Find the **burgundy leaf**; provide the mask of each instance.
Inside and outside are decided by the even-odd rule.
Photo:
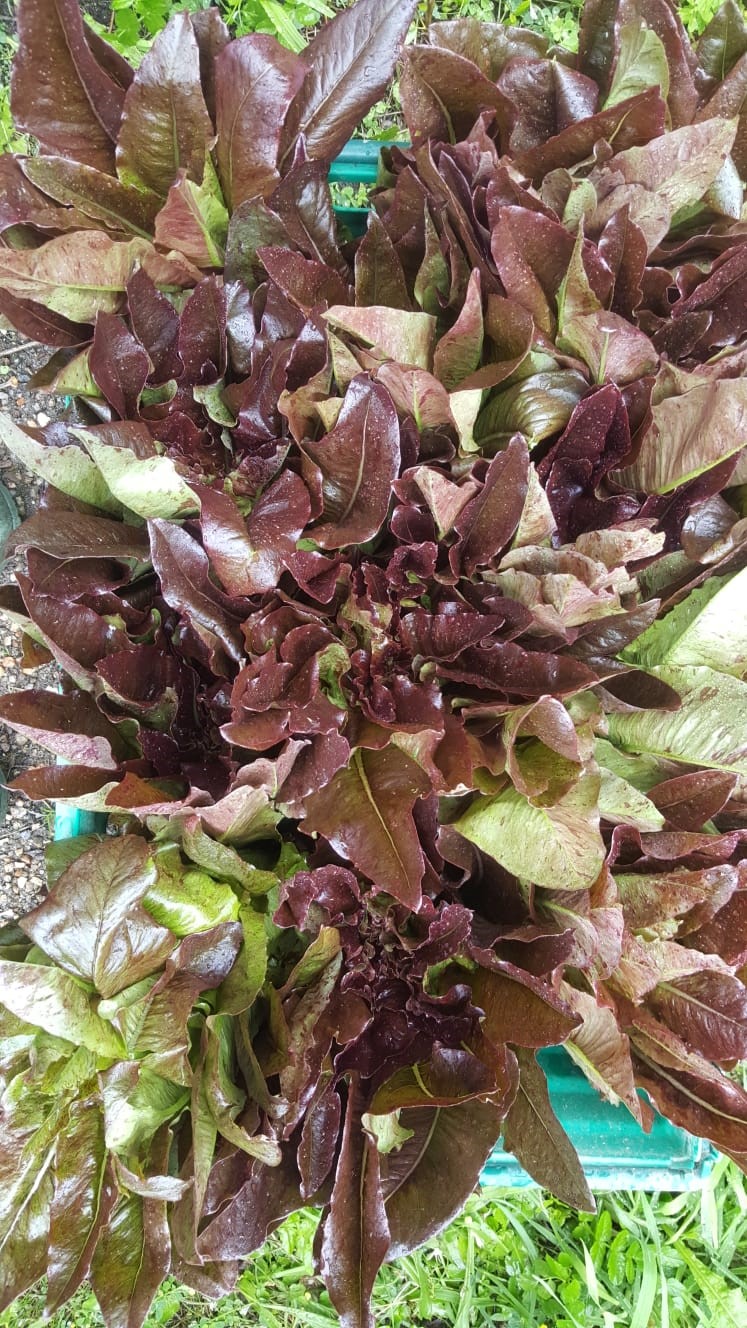
[[[400,461],[399,428],[395,410],[388,393],[365,375],[359,375],[350,385],[335,428],[317,442],[305,442],[304,452],[320,476],[323,502],[322,524],[314,528],[313,537],[323,549],[334,549],[350,543],[361,543],[376,535],[385,519],[390,501],[391,485],[399,473]]]
[[[393,1260],[409,1253],[420,1244],[438,1234],[455,1216],[476,1186],[482,1169],[500,1134],[503,1112],[494,1102],[474,1100],[450,1108],[426,1107],[408,1110],[401,1116],[401,1124],[414,1133],[397,1151],[382,1159],[382,1181],[386,1198],[386,1210],[391,1236],[388,1258]]]
[[[126,743],[116,727],[101,713],[88,693],[78,690],[66,696],[58,692],[29,690],[21,693],[6,695],[0,699],[0,717],[18,732],[43,746],[65,760],[108,770],[117,769],[117,757],[126,752]]]
[[[216,90],[217,60],[221,53],[231,40],[230,33],[217,7],[193,11],[191,15],[193,29],[199,52],[201,83],[208,111],[214,124],[216,119]]]
[[[180,168],[185,168],[189,179],[202,180],[206,152],[214,137],[200,82],[199,50],[189,14],[175,14],[144,57],[125,96],[121,128],[117,145],[117,169],[123,181],[146,186],[162,196],[166,195]]]
[[[664,1021],[684,1038],[689,1046],[712,1060],[742,1060],[747,1053],[747,990],[737,978],[714,972],[703,972],[662,984],[649,997],[648,1004]]]
[[[325,834],[335,849],[352,860],[356,867],[380,888],[411,908],[417,908],[425,865],[412,813],[415,800],[429,791],[429,783],[423,771],[403,752],[390,744],[381,751],[359,750],[354,753],[350,765],[336,774],[328,785],[307,799],[304,827]]]
[[[555,60],[524,59],[509,62],[500,75],[498,86],[502,93],[512,102],[510,142],[511,152],[518,153],[541,146],[570,126],[587,120],[595,114],[599,98],[599,90],[593,80]]]
[[[106,1321],[117,1328],[141,1328],[160,1284],[168,1274],[171,1261],[170,1238],[165,1201],[122,1192],[107,1225],[97,1242],[90,1273],[91,1285]]]
[[[409,311],[411,307],[404,271],[395,247],[386,229],[376,214],[372,211],[369,215],[367,230],[356,252],[355,263],[355,290],[356,304],[360,306],[377,306],[384,305]]]
[[[596,141],[613,137],[618,151],[648,142],[664,131],[666,107],[657,88],[651,88],[591,117],[570,125],[548,141],[520,153],[515,160],[519,169],[530,178],[540,178],[559,168],[568,168],[589,156]]]
[[[453,391],[478,369],[482,355],[484,331],[480,279],[479,271],[474,271],[471,275],[462,310],[455,324],[438,343],[434,355],[434,374],[449,391]]]
[[[281,170],[286,169],[299,137],[303,135],[307,156],[331,161],[342,149],[367,111],[383,94],[391,77],[416,6],[415,0],[359,0],[357,6],[341,12],[318,32],[305,52],[307,70],[304,81],[285,118],[281,142]]]
[[[184,620],[198,635],[210,654],[216,668],[221,669],[223,652],[230,658],[240,660],[241,654],[238,622],[227,612],[209,578],[208,559],[201,547],[181,527],[157,518],[149,523],[153,567],[159,577],[164,598],[178,610]]]
[[[301,1190],[304,1200],[311,1200],[320,1189],[332,1169],[339,1137],[342,1106],[339,1094],[333,1087],[323,1082],[323,1090],[311,1104],[305,1118],[298,1150],[298,1165],[301,1178]]]
[[[480,967],[470,980],[474,1002],[484,1013],[482,1027],[484,1034],[494,1046],[499,1046],[506,1042],[522,1047],[542,1047],[564,1041],[579,1023],[579,1018],[553,990],[551,986],[510,965],[497,961],[489,967]]]
[[[441,47],[409,46],[405,50],[400,92],[406,124],[413,142],[418,145],[429,139],[454,142],[466,136],[482,110],[498,111],[499,123],[505,123],[509,103],[500,89],[474,64],[460,55]]]
[[[736,785],[736,776],[718,770],[704,770],[681,775],[659,784],[650,791],[650,798],[671,824],[682,830],[692,831],[701,829],[705,823],[720,812],[730,797]]]
[[[124,99],[122,90],[97,61],[88,43],[80,11],[74,0],[22,0],[15,12],[20,50],[14,64],[12,80],[12,110],[17,127],[37,138],[44,152],[68,157],[112,174],[114,151]]]
[[[261,1246],[271,1231],[291,1213],[303,1205],[293,1148],[286,1146],[280,1167],[269,1167],[248,1157],[244,1159],[244,1174],[239,1189],[225,1196],[214,1192],[212,1211],[216,1213],[200,1233],[197,1242],[197,1254],[200,1259],[222,1261],[246,1257]]]
[[[391,1239],[381,1187],[378,1149],[363,1129],[361,1117],[364,1109],[363,1093],[356,1077],[349,1086],[341,1148],[328,1214],[324,1223],[320,1265],[333,1304],[338,1312],[343,1328],[374,1328],[370,1300],[376,1275],[386,1256]]]
[[[375,1114],[385,1114],[402,1109],[426,1106],[435,1107],[450,1107],[468,1099],[487,1096],[495,1092],[497,1085],[493,1070],[468,1050],[446,1048],[435,1044],[430,1060],[398,1071],[377,1090],[371,1103],[371,1111]]]
[[[307,74],[304,60],[284,48],[271,36],[253,34],[230,42],[220,53],[215,64],[217,149],[218,167],[225,198],[230,210],[256,195],[266,195],[280,178],[277,163],[280,139],[287,110]]]
[[[528,450],[523,437],[513,438],[505,451],[497,454],[490,464],[482,490],[462,511],[454,524],[460,540],[449,556],[453,569],[470,576],[478,566],[489,564],[507,545],[515,531],[523,510],[527,492],[529,460]]]
[[[128,329],[124,321],[116,315],[100,312],[97,317],[92,346],[89,355],[89,366],[93,377],[104,396],[119,417],[124,420],[138,416],[141,395],[152,369],[151,362],[144,348]]]
[[[585,1211],[594,1212],[596,1207],[585,1179],[577,1153],[557,1119],[551,1105],[545,1075],[532,1052],[518,1051],[520,1073],[518,1093],[506,1119],[504,1130],[504,1147],[515,1154],[523,1167],[533,1178],[567,1204]]]
[[[133,331],[149,356],[152,366],[151,383],[159,385],[179,376],[182,368],[177,349],[179,330],[179,317],[173,305],[157,288],[149,276],[140,268],[132,276],[127,285],[128,308]]]
[[[181,317],[178,344],[179,354],[187,381],[191,384],[211,384],[221,377],[225,367],[226,357],[226,304],[224,291],[215,277],[211,276],[203,279],[188,298]]]
[[[266,246],[257,250],[258,256],[268,274],[289,301],[306,314],[319,307],[349,302],[351,293],[349,287],[344,283],[337,271],[315,260],[306,258],[289,250]]]
[[[274,589],[285,566],[296,550],[296,544],[310,519],[311,511],[308,491],[302,480],[292,472],[286,471],[280,475],[258,500],[247,519],[243,519],[232,499],[213,490],[201,490],[203,544],[226,591],[233,595],[251,595]]]
[[[9,320],[13,326],[26,338],[54,347],[78,347],[90,340],[91,331],[88,326],[77,324],[47,309],[43,305],[33,301],[19,300],[4,291],[0,291],[0,314]]]

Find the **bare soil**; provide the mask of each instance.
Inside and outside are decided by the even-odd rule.
[[[20,794],[10,792],[7,818],[0,828],[0,924],[17,918],[38,902],[45,886],[44,847],[52,835],[53,809],[46,804],[32,803]],[[13,332],[0,330],[0,411],[7,413],[20,425],[39,427],[54,418],[60,399],[29,389],[29,377],[48,359],[49,351],[44,347],[30,346]],[[0,695],[30,687],[48,687],[56,685],[54,671],[48,668],[28,673],[21,669],[20,632],[0,614]],[[39,485],[8,452],[3,443],[0,429],[0,479],[12,495],[22,518],[32,514],[38,502]],[[28,766],[48,763],[50,756],[0,723],[0,765],[8,781]],[[12,580],[19,561],[11,557],[0,570],[0,583]]]

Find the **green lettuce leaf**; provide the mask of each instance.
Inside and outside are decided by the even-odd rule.
[[[122,505],[142,518],[149,519],[158,517],[172,519],[193,515],[199,511],[199,499],[179,474],[171,458],[162,456],[139,459],[126,447],[116,447],[101,441],[85,430],[72,430],[83,444],[107,489]]]
[[[512,787],[495,797],[479,797],[453,826],[457,831],[493,857],[513,874],[542,886],[562,890],[588,889],[597,877],[605,857],[604,844],[600,835],[598,803],[600,775],[588,772],[568,792],[551,806],[536,805]]]
[[[613,474],[613,478],[627,488],[652,493],[665,494],[702,474],[742,449],[747,435],[747,382],[744,378],[698,381],[698,375],[688,375],[687,389],[679,395],[669,395],[653,406],[653,419],[644,436],[637,458],[633,464]]]
[[[5,1008],[24,1021],[78,1046],[83,1046],[103,1057],[116,1058],[123,1053],[123,1045],[112,1026],[97,1014],[85,989],[75,978],[62,970],[35,964],[0,960],[0,1001]]]
[[[688,764],[747,775],[747,683],[706,667],[654,667],[650,672],[676,690],[682,699],[681,707],[676,711],[644,710],[628,713],[613,713],[608,716],[608,737],[627,752],[643,753],[684,762]]]
[[[62,492],[94,508],[117,515],[121,514],[121,504],[113,495],[98,467],[82,448],[77,446],[47,447],[17,426],[9,416],[0,414],[0,437],[7,448],[25,467]]]
[[[742,678],[747,670],[747,614],[744,609],[747,598],[747,568],[732,577],[711,577],[660,619],[623,651],[623,657],[646,667],[658,665],[677,666],[707,666],[719,672]]]
[[[236,920],[239,915],[239,901],[229,885],[216,880],[205,872],[185,869],[178,849],[174,847],[159,851],[155,857],[157,877],[143,898],[143,907],[157,923],[179,937],[210,929],[222,923]]]
[[[109,997],[156,971],[175,947],[175,937],[169,930],[157,925],[142,907],[143,898],[156,882],[156,869],[145,840],[136,836],[126,836],[100,842],[69,865],[48,897],[24,919],[24,928],[40,948],[64,969],[91,984],[103,997]]]

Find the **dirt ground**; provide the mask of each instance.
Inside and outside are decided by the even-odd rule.
[[[47,804],[31,803],[19,794],[10,793],[7,819],[0,827],[0,924],[18,917],[37,902],[45,883],[44,846],[52,834],[53,811]],[[28,389],[30,375],[43,364],[49,353],[45,348],[29,345],[13,332],[0,330],[0,411],[9,414],[20,426],[43,425],[53,418],[59,402],[56,398]],[[20,667],[20,634],[12,624],[0,614],[0,694],[34,686],[53,686],[55,677],[50,669],[25,674]],[[4,447],[0,427],[0,479],[12,495],[22,518],[31,514],[36,506],[39,487]],[[0,724],[0,764],[7,778],[11,779],[29,765],[47,763],[48,755]],[[0,570],[0,582],[11,580],[16,561],[12,559]]]
[[[53,809],[48,805],[31,803],[19,794],[10,794],[7,818],[0,828],[0,925],[20,916],[37,902],[45,887],[44,846],[53,833]],[[54,416],[60,400],[28,389],[29,377],[49,358],[49,349],[29,345],[14,333],[0,328],[0,411],[10,414],[19,425],[41,425]],[[43,687],[54,686],[54,673],[48,669],[26,675],[20,668],[20,637],[15,627],[0,615],[0,695],[32,686]],[[33,512],[38,498],[39,487],[5,449],[0,429],[0,480],[10,490],[22,519]],[[8,780],[30,765],[48,763],[48,755],[0,724],[0,767]],[[104,24],[112,13],[108,0],[83,0],[82,9]],[[10,35],[15,29],[13,0],[0,0],[0,29]],[[0,584],[12,578],[15,562],[11,559],[0,571]]]

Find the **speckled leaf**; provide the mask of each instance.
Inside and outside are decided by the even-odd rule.
[[[340,152],[368,110],[383,94],[393,73],[405,37],[416,8],[416,0],[359,0],[358,4],[341,12],[319,31],[305,52],[307,71],[304,81],[285,118],[281,143],[281,168],[286,167],[302,134],[309,156],[330,161]]]
[[[30,470],[62,492],[94,508],[117,515],[121,513],[121,505],[114,496],[94,463],[82,447],[72,445],[60,447],[48,447],[18,427],[9,415],[0,415],[0,437],[8,450]]]
[[[277,160],[284,120],[291,102],[301,86],[308,69],[304,60],[282,47],[274,37],[255,33],[233,41],[223,49],[216,62],[217,107],[216,116],[218,169],[228,205],[232,210],[245,200],[268,193],[279,179]]]
[[[570,1206],[594,1213],[596,1206],[587,1184],[579,1158],[570,1140],[559,1123],[550,1103],[546,1078],[533,1053],[519,1050],[518,1054],[520,1073],[519,1086],[516,1098],[507,1116],[504,1128],[504,1148],[514,1153],[521,1164],[537,1182]]]
[[[195,182],[201,180],[207,149],[214,140],[213,128],[205,103],[200,80],[199,52],[190,17],[187,13],[176,13],[142,60],[125,97],[117,149],[117,170],[124,183],[145,186],[163,197],[182,167]]]
[[[681,697],[682,705],[675,711],[657,710],[613,713],[608,716],[610,740],[628,751],[666,757],[694,765],[747,775],[747,683],[705,667],[652,668],[653,675],[675,689]]]
[[[431,368],[431,350],[436,327],[436,318],[429,314],[387,308],[386,306],[371,306],[363,308],[349,308],[345,306],[333,306],[323,315],[334,331],[341,331],[371,347],[379,354],[405,365],[426,369]]]
[[[92,322],[98,311],[118,312],[124,304],[126,284],[136,265],[152,250],[147,241],[137,238],[124,242],[112,240],[104,231],[76,231],[53,238],[37,249],[1,250],[0,255],[0,288],[18,299],[33,301],[74,322]]]
[[[475,1188],[482,1170],[499,1136],[503,1111],[492,1102],[475,1100],[448,1108],[426,1107],[404,1110],[399,1123],[413,1134],[400,1148],[382,1160],[382,1182],[391,1237],[388,1259],[392,1260],[406,1255],[423,1242],[438,1234],[457,1213]]]
[[[707,380],[699,383],[693,376],[685,394],[666,397],[654,405],[652,422],[645,434],[635,462],[624,470],[613,473],[613,478],[627,488],[654,493],[666,493],[717,465],[742,449],[747,429],[747,381],[741,379]]]
[[[122,505],[143,518],[176,518],[191,515],[199,510],[199,501],[194,492],[179,474],[170,458],[163,455],[138,459],[129,448],[113,446],[99,440],[97,436],[87,430],[75,429],[75,435],[83,444],[110,491]]]
[[[598,796],[600,776],[587,772],[565,796],[549,806],[535,805],[511,787],[494,798],[479,797],[454,825],[458,831],[516,875],[552,889],[568,890],[587,889],[594,883],[604,861],[605,849],[599,830]]]
[[[328,1215],[324,1224],[320,1263],[330,1297],[339,1315],[342,1328],[374,1328],[370,1299],[376,1275],[386,1256],[390,1241],[390,1233],[381,1189],[379,1155],[375,1145],[363,1129],[361,1118],[364,1104],[363,1094],[357,1079],[349,1087],[342,1141]]]
[[[55,156],[31,157],[23,163],[24,174],[40,189],[59,203],[77,208],[88,216],[101,222],[107,230],[128,233],[148,239],[152,236],[155,217],[160,205],[158,196],[146,190],[129,188],[112,176],[82,163]]]
[[[55,1162],[55,1188],[50,1214],[50,1222],[46,1311],[50,1315],[73,1294],[87,1275],[96,1242],[114,1204],[116,1191],[112,1176],[107,1173],[107,1154],[105,1146],[103,1118],[99,1100],[95,1096],[73,1105],[68,1124],[58,1138]]]
[[[171,1260],[171,1245],[165,1201],[155,1199],[144,1199],[136,1195],[122,1193],[106,1228],[99,1239],[94,1256],[90,1275],[91,1285],[102,1312],[107,1328],[141,1328],[158,1288],[169,1272]]]
[[[351,382],[335,428],[316,442],[306,442],[304,451],[320,472],[324,507],[321,524],[313,529],[313,538],[323,549],[335,549],[351,543],[362,543],[376,535],[385,520],[390,501],[391,485],[399,472],[400,462],[399,425],[391,399],[384,388],[362,375]]]
[[[562,998],[582,1017],[582,1024],[572,1031],[565,1044],[567,1052],[602,1096],[616,1105],[622,1101],[640,1125],[650,1128],[653,1117],[650,1107],[636,1092],[628,1037],[621,1029],[613,1012],[609,1007],[598,1005],[594,997],[563,982],[561,989]]]
[[[79,7],[74,0],[22,0],[15,9],[20,51],[14,63],[12,82],[12,111],[17,128],[37,138],[43,152],[60,154],[106,172],[113,168],[114,149],[123,103],[123,92],[98,61],[89,43]]]
[[[166,249],[178,250],[200,269],[220,268],[223,264],[228,225],[228,215],[209,155],[206,160],[203,182],[199,185],[190,179],[184,169],[180,170],[168,193],[166,201],[155,219],[155,240]]]
[[[117,1058],[122,1055],[123,1045],[111,1025],[96,1013],[83,986],[68,973],[53,967],[0,960],[0,990],[4,1007],[20,1019],[72,1044],[85,1047],[101,1056]]]

